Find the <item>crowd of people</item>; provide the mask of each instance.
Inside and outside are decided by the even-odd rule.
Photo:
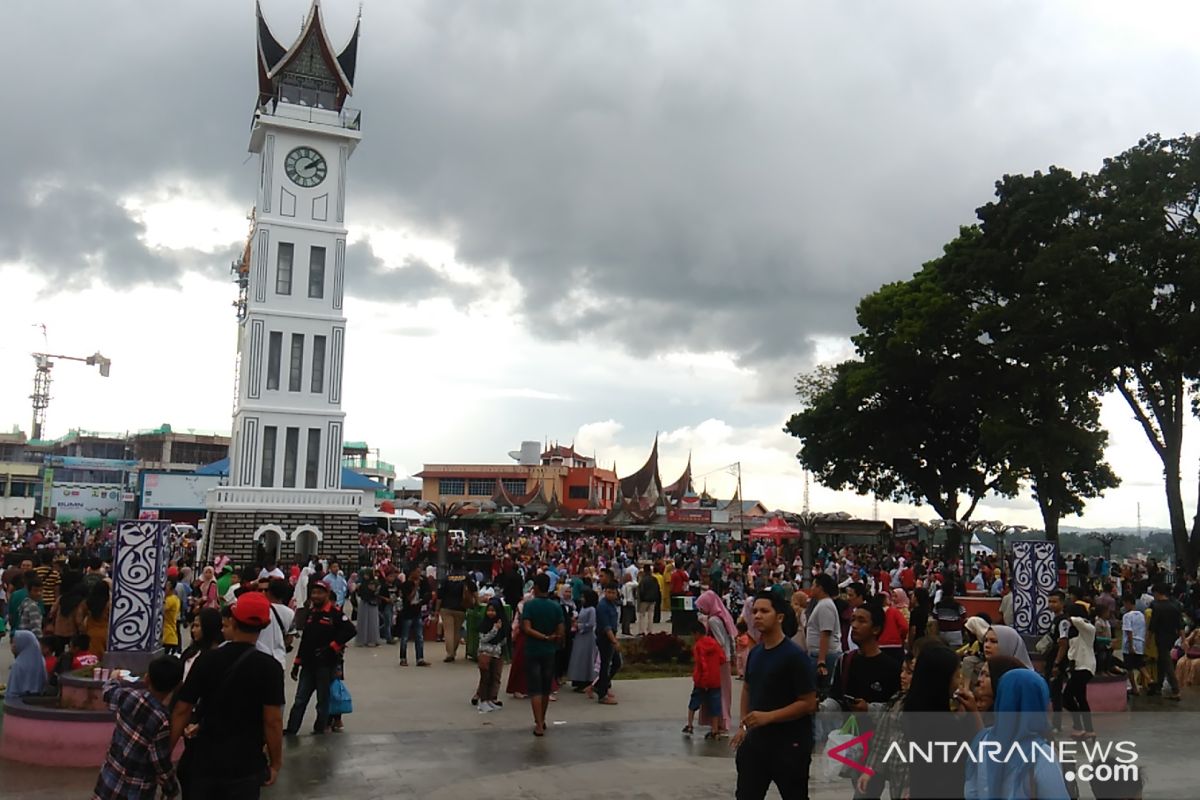
[[[470,699],[481,715],[503,709],[505,699],[529,699],[535,737],[546,736],[551,704],[565,687],[602,705],[618,704],[612,681],[622,667],[622,639],[650,634],[655,625],[676,615],[691,621],[693,682],[683,734],[693,734],[696,714],[709,739],[724,739],[737,748],[738,798],[759,798],[773,782],[785,798],[807,796],[811,755],[829,735],[856,731],[917,742],[932,740],[1030,742],[1060,735],[1065,710],[1072,727],[1062,735],[1082,742],[1096,737],[1086,692],[1095,675],[1128,675],[1129,691],[1174,697],[1200,679],[1200,630],[1192,626],[1200,594],[1190,579],[1172,583],[1154,564],[1117,566],[1069,558],[1070,588],[1050,595],[1054,619],[1037,642],[1016,632],[1005,564],[991,553],[966,565],[916,541],[885,547],[819,547],[808,565],[795,548],[770,541],[738,542],[711,536],[625,538],[575,535],[543,529],[513,536],[473,534],[447,552],[448,574],[438,580],[436,544],[427,533],[364,535],[347,571],[337,559],[308,558],[292,564],[193,564],[186,543],[175,543],[163,602],[163,659],[152,662],[138,688],[114,681],[104,695],[118,714],[118,732],[96,787],[96,797],[140,797],[178,785],[186,797],[252,797],[275,780],[282,765],[282,737],[299,734],[315,697],[312,733],[320,735],[345,729],[339,704],[348,698],[345,648],[398,644],[396,665],[427,667],[426,640],[442,640],[447,663],[469,654],[479,671]],[[15,656],[5,696],[44,694],[67,672],[95,669],[103,658],[109,614],[111,537],[103,532],[8,529],[2,532],[4,614]],[[880,763],[883,748],[874,747],[866,758],[873,775],[855,773],[848,792],[864,797],[1067,797],[1071,789],[1062,772],[1036,761],[1024,771],[1014,766]],[[968,615],[960,600],[967,593],[1001,597],[995,614]],[[285,673],[296,683],[290,710],[285,716]],[[182,739],[184,756],[173,765],[169,753]]]

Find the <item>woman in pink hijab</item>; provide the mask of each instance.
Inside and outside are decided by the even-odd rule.
[[[700,595],[695,604],[698,611],[707,617],[706,626],[709,632],[722,647],[727,658],[721,668],[721,683],[723,722],[718,726],[720,732],[726,735],[731,728],[732,717],[731,713],[732,687],[731,664],[734,657],[734,647],[737,635],[737,629],[733,618],[718,595],[713,590],[707,590]],[[700,725],[708,725],[707,710],[702,707]]]
[[[904,616],[906,620],[909,618],[909,599],[907,594],[903,588],[895,588],[891,590],[891,605],[895,607]]]

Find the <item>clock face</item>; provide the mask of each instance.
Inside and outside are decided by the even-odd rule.
[[[302,146],[289,151],[285,161],[285,171],[288,178],[297,185],[304,188],[311,188],[320,184],[325,178],[327,174],[327,167],[324,157],[311,147]]]

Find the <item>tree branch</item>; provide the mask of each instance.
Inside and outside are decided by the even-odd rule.
[[[1122,369],[1117,385],[1117,389],[1126,400],[1144,430],[1152,446],[1161,459],[1166,457],[1166,448],[1161,438],[1159,431],[1155,429],[1153,422],[1149,419],[1145,411],[1141,406],[1139,401],[1130,390],[1126,383],[1128,379],[1126,371]]]

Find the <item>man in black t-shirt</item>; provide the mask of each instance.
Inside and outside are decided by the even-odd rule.
[[[761,635],[760,642],[748,653],[741,699],[741,727],[730,743],[737,749],[737,800],[761,800],[773,782],[784,800],[805,800],[808,796],[808,783],[813,741],[813,715],[817,708],[814,668],[807,654],[783,634],[782,625],[787,606],[781,596],[765,590],[756,595],[752,607],[753,623]]]
[[[1153,586],[1154,600],[1150,606],[1149,633],[1154,636],[1158,655],[1157,661],[1158,675],[1157,683],[1148,689],[1148,694],[1157,694],[1161,689],[1162,682],[1165,677],[1171,691],[1163,696],[1168,699],[1180,700],[1179,686],[1174,663],[1171,658],[1171,652],[1183,626],[1182,610],[1179,604],[1168,596],[1168,588],[1164,583]]]
[[[885,614],[882,604],[876,600],[857,605],[852,612],[850,635],[859,648],[844,656],[841,664],[839,680],[835,682],[832,695],[842,706],[856,714],[860,732],[871,730],[871,704],[877,704],[874,710],[879,713],[900,689],[901,664],[884,654],[877,641],[885,622]],[[881,772],[869,777],[864,774],[852,787],[855,798],[878,798],[882,793],[886,778]]]
[[[245,593],[226,612],[223,624],[225,645],[202,654],[194,663],[180,691],[172,716],[172,747],[181,735],[197,708],[200,727],[188,750],[193,756],[188,796],[205,800],[256,800],[262,786],[275,784],[282,762],[282,709],[285,701],[282,669],[278,661],[254,647],[260,632],[271,623],[271,605],[263,593]]]
[[[443,631],[447,656],[442,661],[449,663],[455,660],[460,642],[460,637],[466,609],[474,605],[477,587],[463,572],[461,565],[456,565],[438,589],[437,604],[443,626]]]

